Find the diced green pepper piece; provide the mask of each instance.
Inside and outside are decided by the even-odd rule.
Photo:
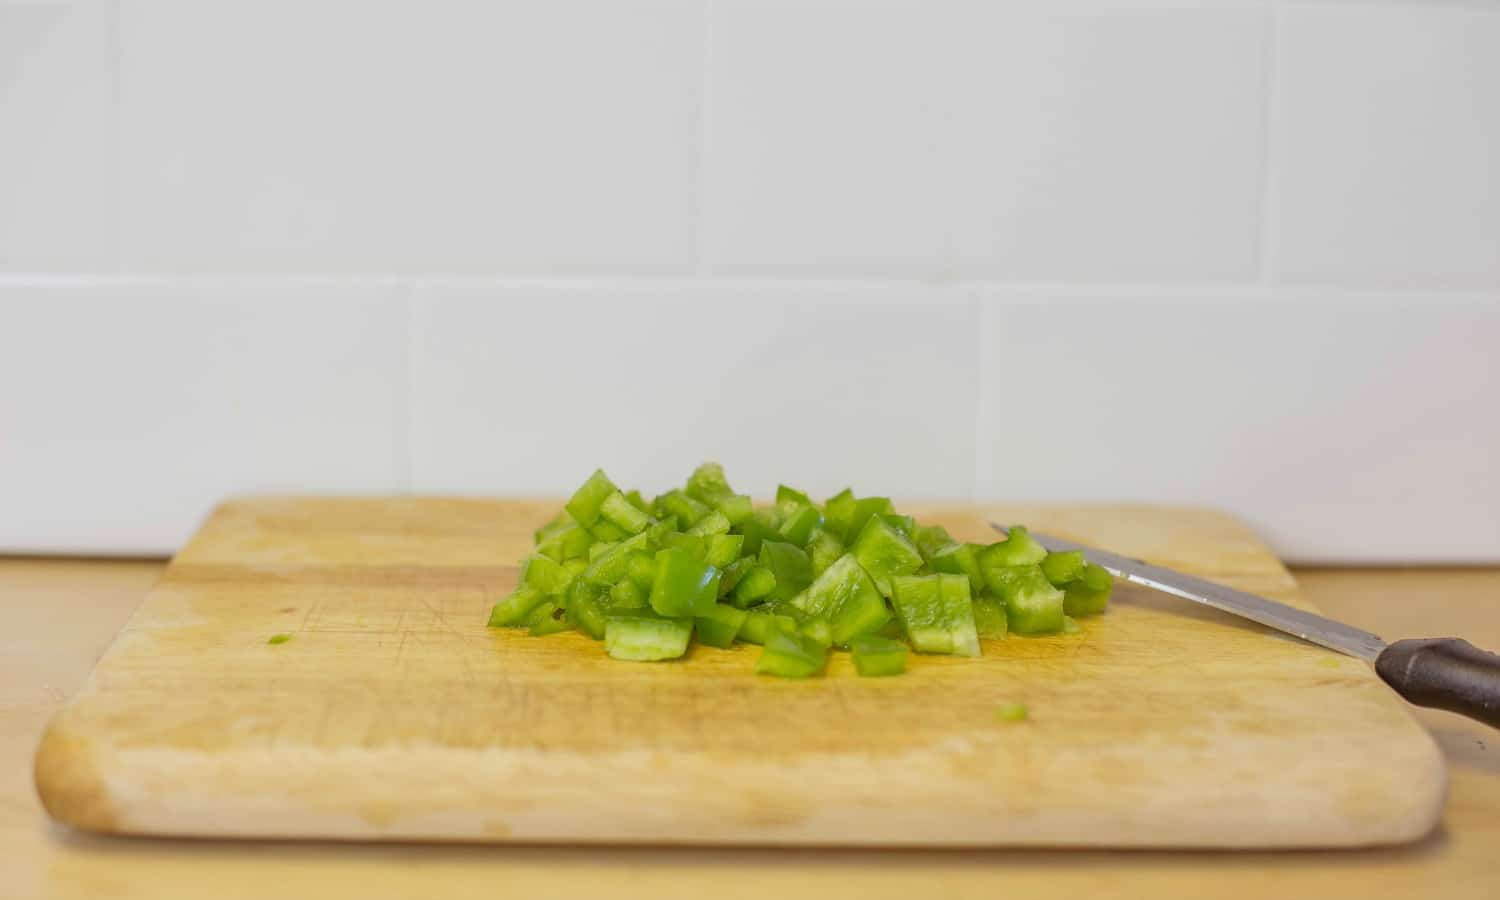
[[[1018,634],[1033,634],[1059,631],[1063,626],[1064,593],[1049,583],[1038,565],[1027,565],[985,569],[989,587],[1005,601],[1009,631]]]
[[[733,526],[737,526],[751,518],[753,514],[753,499],[747,495],[730,494],[717,499],[712,505],[715,510],[725,516]]]
[[[808,495],[785,484],[779,484],[775,497],[776,505],[790,509],[800,507],[810,507],[814,505]]]
[[[992,596],[980,596],[973,599],[973,615],[977,634],[980,639],[1004,639],[1008,631],[1008,626],[1006,610],[1002,602]]]
[[[758,555],[764,541],[778,541],[782,539],[776,528],[769,525],[753,517],[740,523],[737,527],[745,539],[742,551],[744,555]]]
[[[488,627],[511,627],[524,625],[532,611],[546,599],[546,595],[535,588],[522,586],[495,604],[487,623]]]
[[[852,639],[849,644],[855,668],[860,676],[875,677],[897,675],[905,670],[908,649],[905,644],[895,640],[874,635],[861,635]]]
[[[800,634],[791,634],[777,631],[770,634],[765,641],[764,648],[756,666],[756,673],[788,678],[808,678],[822,670],[826,661],[827,649],[812,639]]]
[[[600,515],[602,519],[616,526],[631,535],[637,534],[645,530],[650,523],[650,516],[630,503],[622,493],[615,491],[604,500],[600,507]]]
[[[585,529],[576,525],[560,534],[561,558],[564,562],[580,559],[587,559],[589,549],[594,543],[593,536]]]
[[[1080,578],[1083,574],[1084,562],[1082,551],[1050,552],[1040,563],[1043,574],[1054,586],[1061,587]]]
[[[553,602],[549,601],[543,603],[535,608],[528,617],[529,632],[530,636],[542,636],[569,630],[572,626],[568,620],[566,610]]]
[[[964,543],[946,546],[940,549],[927,559],[933,571],[941,573],[962,574],[968,577],[971,583],[971,592],[977,596],[986,586],[983,572],[979,563],[978,552],[983,549],[979,544]]]
[[[627,575],[630,559],[633,554],[644,551],[648,545],[648,536],[644,533],[619,542],[592,560],[580,577],[596,584],[611,586]]]
[[[668,548],[658,552],[655,559],[656,572],[649,598],[650,607],[659,615],[675,617],[704,615],[714,607],[717,596],[719,573],[718,569],[700,561],[680,549]]]
[[[642,496],[638,490],[631,490],[624,493],[625,499],[633,506],[642,512],[649,514],[651,511],[651,506]]]
[[[749,610],[738,636],[741,641],[754,644],[764,644],[770,635],[777,632],[796,633],[798,626],[796,620],[788,616],[777,615],[761,610]]]
[[[706,462],[697,467],[688,479],[685,492],[690,497],[710,506],[718,499],[734,493],[728,483],[721,465],[715,462]]]
[[[980,655],[968,577],[951,574],[937,574],[928,576],[893,576],[891,580],[895,607],[913,647],[920,652],[975,656]]]
[[[681,550],[701,561],[705,560],[707,549],[707,541],[703,535],[684,533],[676,533],[665,536],[662,543],[663,548],[673,548]]]
[[[524,562],[521,580],[524,585],[534,588],[545,594],[552,595],[564,593],[573,579],[573,574],[560,563],[545,556],[531,556]]]
[[[605,637],[606,619],[606,609],[600,598],[603,590],[598,586],[579,580],[569,592],[566,611],[569,622],[583,633],[596,640],[601,640]],[[635,588],[628,580],[623,580],[618,584]]]
[[[540,544],[549,536],[560,533],[572,527],[577,527],[577,523],[565,509],[560,511],[548,522],[534,531],[534,542]]]
[[[747,557],[740,557],[735,559],[722,568],[719,586],[719,594],[721,599],[734,590],[744,576],[757,563],[754,559]]]
[[[674,516],[668,516],[649,526],[646,532],[649,548],[653,551],[661,548],[663,539],[670,535],[678,532],[678,519]]]
[[[1098,614],[1104,612],[1108,605],[1112,591],[1113,577],[1108,571],[1097,565],[1088,562],[1083,568],[1080,578],[1066,585],[1064,605],[1066,614],[1070,616],[1084,616]]]
[[[693,628],[693,619],[678,619],[641,615],[612,615],[606,617],[605,644],[607,654],[614,659],[637,661],[654,661],[678,658],[686,652]]]
[[[809,585],[813,579],[810,559],[802,549],[790,543],[769,540],[762,542],[759,555],[760,565],[770,570],[775,577],[775,584],[770,595],[771,599],[790,599]]]
[[[750,613],[728,605],[716,604],[707,614],[695,617],[695,630],[699,641],[710,646],[726,648],[732,645]]]
[[[634,580],[627,578],[616,583],[610,590],[610,609],[615,610],[642,609],[648,606],[648,594],[649,588],[642,588]]]
[[[850,539],[849,532],[855,509],[856,501],[851,489],[846,488],[826,501],[823,508],[824,518],[824,529],[844,543]]]
[[[820,646],[826,648],[830,647],[833,642],[831,627],[829,620],[824,616],[806,618],[799,626],[798,633],[812,640]]]
[[[586,527],[593,526],[600,517],[601,506],[610,495],[617,492],[617,488],[602,470],[596,470],[589,478],[573,495],[565,506],[568,513],[580,524]]]
[[[910,536],[914,544],[923,558],[930,563],[933,556],[942,548],[955,545],[954,541],[943,526],[915,526]]]
[[[839,539],[822,527],[814,530],[805,548],[809,556],[815,577],[821,574],[845,553],[845,547]]]
[[[880,516],[871,516],[852,546],[852,551],[859,563],[874,581],[877,588],[883,595],[889,596],[891,592],[891,577],[915,573],[923,564],[923,559],[911,541]]]
[[[774,573],[764,566],[754,565],[742,576],[732,595],[731,603],[741,608],[747,608],[763,601],[773,593],[776,585],[776,579]]]
[[[595,540],[602,541],[618,541],[630,536],[628,531],[602,517],[586,528]]]
[[[869,497],[855,500],[849,513],[847,529],[841,537],[847,544],[856,541],[868,521],[873,517],[894,513],[894,508],[890,499],[885,497]]]
[[[710,507],[679,490],[672,490],[656,499],[659,517],[676,516],[683,527],[691,527],[710,512]]]
[[[611,550],[618,546],[618,541],[612,542],[595,542],[590,545],[587,556],[587,560],[591,563],[598,559]]]
[[[731,529],[731,523],[725,515],[717,511],[710,511],[696,523],[688,529],[688,534],[701,536],[722,535],[727,534]]]
[[[985,569],[1038,564],[1046,557],[1048,551],[1030,535],[1026,528],[1018,525],[1009,530],[1007,539],[990,545],[980,555],[981,566]]]
[[[812,533],[822,522],[822,516],[816,508],[809,506],[800,506],[789,512],[783,520],[779,530],[780,538],[799,547],[805,547],[808,543]]]
[[[649,591],[655,579],[655,566],[654,555],[641,551],[632,553],[628,556],[626,572],[627,578],[643,591]]]
[[[743,535],[721,534],[714,534],[708,538],[704,561],[713,566],[724,569],[739,559],[744,541]]]
[[[799,598],[799,608],[809,615],[830,617],[831,623],[831,639],[834,644],[844,645],[857,635],[877,632],[891,619],[891,615],[873,581],[852,554],[846,554],[819,576]]]
[[[901,515],[893,513],[881,514],[881,518],[898,531],[910,539],[916,527],[914,517],[907,515]]]

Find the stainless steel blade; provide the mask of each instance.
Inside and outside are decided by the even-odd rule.
[[[1031,532],[1031,536],[1052,552],[1082,550],[1086,560],[1102,567],[1121,579],[1209,606],[1259,623],[1325,647],[1373,662],[1387,644],[1378,635],[1262,597],[1207,580],[1061,539]],[[1006,528],[991,522],[996,530],[1005,535]]]

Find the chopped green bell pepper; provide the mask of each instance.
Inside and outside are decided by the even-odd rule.
[[[629,532],[606,519],[601,517],[586,528],[594,540],[611,542],[618,541],[630,536]]]
[[[928,563],[934,572],[953,574],[962,574],[968,577],[971,583],[971,591],[976,597],[986,586],[983,571],[979,562],[978,552],[983,549],[980,545],[970,543],[947,545],[940,549],[928,559]]]
[[[560,511],[548,522],[534,531],[534,543],[539,544],[551,536],[579,525],[565,509]]]
[[[521,586],[511,594],[496,603],[487,622],[488,627],[512,627],[524,625],[532,611],[546,599],[546,594],[534,588]]]
[[[542,636],[568,630],[573,626],[568,620],[566,610],[555,603],[549,601],[543,603],[535,608],[528,617],[529,632],[530,636]]]
[[[910,536],[913,543],[917,548],[923,559],[929,562],[936,553],[945,547],[957,545],[943,526],[933,526],[917,526],[913,528]]]
[[[630,560],[633,554],[645,551],[648,546],[648,535],[640,534],[617,543],[593,559],[580,577],[593,583],[610,586],[627,576]]]
[[[651,506],[642,496],[638,490],[631,490],[624,493],[625,499],[633,506],[642,512],[649,514],[651,511]]]
[[[909,515],[901,515],[893,513],[882,514],[881,518],[894,528],[905,536],[910,540],[915,527],[915,521],[913,517]]]
[[[752,498],[747,495],[730,494],[716,500],[712,505],[715,510],[725,516],[733,526],[738,526],[752,517],[754,511]]]
[[[731,604],[741,608],[747,608],[762,602],[774,592],[776,585],[776,578],[773,572],[764,566],[754,565],[745,572],[732,594]]]
[[[754,644],[764,644],[771,634],[777,632],[796,633],[798,626],[797,621],[789,616],[776,615],[762,610],[758,609],[749,611],[738,635],[739,640]]]
[[[738,560],[741,556],[744,539],[743,535],[725,534],[714,534],[707,538],[704,561],[722,570]]]
[[[1063,628],[1064,604],[1064,593],[1049,583],[1038,564],[985,569],[989,586],[1005,603],[1009,631],[1019,634],[1032,634],[1054,632]]]
[[[799,625],[798,633],[816,643],[825,649],[831,646],[833,642],[831,626],[827,617],[818,616],[808,618]]]
[[[869,497],[855,500],[850,511],[846,530],[840,537],[847,544],[855,542],[868,521],[873,517],[894,513],[894,508],[890,499],[885,497]]]
[[[785,484],[778,484],[775,499],[777,506],[790,510],[800,507],[810,507],[815,506],[808,495]]]
[[[1080,578],[1066,585],[1064,604],[1066,614],[1070,616],[1083,616],[1099,614],[1105,611],[1112,593],[1113,577],[1108,571],[1092,563],[1087,563],[1083,568]]]
[[[685,490],[687,495],[700,502],[712,506],[717,499],[734,493],[728,482],[721,464],[708,462],[697,467],[689,477]]]
[[[646,513],[632,505],[621,492],[615,491],[602,502],[599,512],[602,519],[618,527],[630,535],[638,534],[646,529],[650,523],[650,518]]]
[[[569,622],[580,631],[596,640],[601,640],[605,637],[606,617],[605,605],[600,600],[602,589],[583,580],[576,581],[569,592],[566,611]],[[622,580],[617,587],[622,585],[634,589],[634,585],[627,580]]]
[[[704,536],[713,536],[729,534],[732,526],[728,518],[722,513],[715,510],[709,512],[690,528],[687,533],[691,535]]]
[[[815,577],[821,574],[845,553],[845,547],[839,539],[822,527],[813,531],[805,548],[809,556]]]
[[[655,560],[656,572],[649,598],[650,607],[658,614],[671,617],[703,615],[714,607],[718,592],[719,570],[676,548],[668,548],[657,552]]]
[[[808,678],[822,670],[826,661],[827,648],[818,644],[815,640],[799,634],[774,631],[765,639],[763,651],[756,665],[756,673],[788,678]]]
[[[905,627],[908,638],[915,649],[925,653],[946,653],[964,656],[978,656],[980,652],[968,577],[951,574],[936,574],[928,576],[892,576],[891,581],[896,612]]]
[[[723,604],[717,604],[706,614],[695,617],[695,631],[699,641],[710,646],[726,648],[732,645],[748,617],[748,612]]]
[[[617,492],[617,488],[602,470],[596,470],[572,496],[565,507],[574,520],[586,527],[594,525],[600,517],[601,506],[610,495]]]
[[[973,613],[977,635],[982,639],[1002,639],[1006,637],[1008,630],[1007,610],[1001,601],[991,596],[986,595],[977,597],[973,601]]]
[[[831,642],[844,646],[856,635],[877,632],[891,619],[891,615],[873,581],[860,565],[853,554],[846,554],[827,569],[797,599],[798,608],[808,615],[829,617],[831,624]]]
[[[1043,546],[1035,540],[1023,526],[1014,526],[1009,530],[1007,539],[990,545],[980,555],[981,564],[984,569],[1038,564],[1046,557],[1047,552]]]
[[[850,489],[846,488],[827,500],[823,506],[824,520],[824,529],[842,542],[848,542],[850,528],[855,511],[856,499]]]
[[[1080,578],[1083,574],[1084,562],[1082,551],[1049,552],[1040,564],[1043,573],[1053,586],[1061,587]]]
[[[782,540],[800,547],[806,547],[813,531],[822,523],[822,516],[817,509],[811,506],[799,506],[783,519],[779,532]]]
[[[643,588],[636,582],[628,578],[619,581],[609,590],[610,604],[610,609],[617,610],[642,609],[648,607],[648,600],[649,588]]]
[[[524,561],[521,579],[523,584],[550,595],[563,594],[573,579],[573,574],[561,564],[545,556],[533,556]]]
[[[635,661],[654,661],[678,658],[685,654],[693,629],[693,620],[667,618],[645,615],[611,615],[606,618],[605,641],[606,651],[612,658]]]
[[[660,496],[656,500],[658,517],[675,516],[683,527],[691,527],[710,512],[710,507],[679,490],[672,490]]]
[[[852,545],[852,551],[861,566],[873,579],[878,590],[884,595],[889,596],[891,592],[890,579],[894,576],[906,575],[916,572],[923,564],[923,559],[911,541],[882,517],[871,516]]]
[[[852,639],[849,644],[855,668],[860,676],[873,677],[897,675],[905,671],[908,648],[904,644],[895,640],[874,635],[861,635]]]
[[[759,555],[759,564],[770,570],[775,577],[775,585],[769,595],[770,599],[789,599],[807,587],[813,579],[810,559],[802,549],[790,543],[769,540],[762,542]]]

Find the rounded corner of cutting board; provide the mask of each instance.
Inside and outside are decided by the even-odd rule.
[[[97,756],[92,740],[70,731],[63,717],[58,717],[49,724],[39,741],[34,757],[33,778],[37,794],[48,815],[58,822],[81,830],[98,833],[117,833],[118,815],[98,766]]]

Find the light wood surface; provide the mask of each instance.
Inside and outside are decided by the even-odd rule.
[[[1163,595],[1123,588],[1108,616],[1085,621],[1082,635],[989,642],[980,660],[919,656],[901,679],[859,679],[841,654],[821,679],[793,683],[754,675],[755,648],[697,649],[683,662],[647,665],[609,661],[599,644],[573,632],[543,640],[483,627],[489,605],[514,583],[516,561],[555,504],[445,500],[262,499],[226,503],[188,545],[41,742],[35,767],[39,794],[57,819],[91,831],[132,834],[380,839],[806,844],[1272,847],[1369,845],[1417,839],[1436,822],[1443,796],[1444,770],[1436,745],[1364,664]],[[924,512],[963,539],[987,539],[987,520],[1016,521],[1300,603],[1287,571],[1243,526],[1216,512],[1120,507],[1008,509],[957,507]],[[995,709],[1017,699],[1034,710],[1027,723],[1001,722]],[[273,647],[266,639],[283,631],[293,640]]]
[[[0,560],[0,729],[0,897],[70,900],[89,898],[185,900],[281,897],[336,898],[509,897],[739,898],[857,896],[873,900],[948,897],[978,900],[1094,896],[1187,900],[1317,896],[1321,900],[1418,897],[1493,898],[1500,892],[1494,861],[1500,856],[1500,756],[1495,752],[1497,732],[1448,713],[1416,711],[1448,759],[1450,794],[1439,829],[1417,843],[1394,848],[1288,852],[1139,852],[1031,850],[844,850],[555,847],[233,842],[93,837],[49,823],[33,791],[30,761],[43,725],[77,688],[163,569],[160,562]],[[1482,570],[1320,570],[1295,573],[1305,596],[1331,614],[1390,637],[1460,634],[1485,647],[1500,648],[1500,569]]]

